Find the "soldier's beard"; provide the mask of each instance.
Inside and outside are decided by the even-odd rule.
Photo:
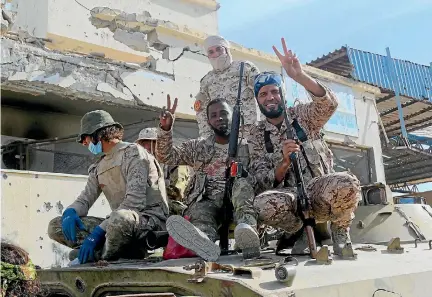
[[[229,138],[230,134],[230,130],[229,126],[226,126],[222,128],[216,128],[210,125],[211,129],[214,131],[215,135],[225,138]]]
[[[266,118],[268,118],[272,119],[277,118],[281,116],[283,112],[283,107],[279,104],[278,104],[276,109],[267,110],[263,105],[259,104],[258,105],[260,110]]]
[[[214,70],[219,70],[219,71],[223,70],[227,68],[231,65],[232,61],[232,56],[226,53],[225,54],[221,54],[219,57],[215,58],[209,58],[209,60]]]

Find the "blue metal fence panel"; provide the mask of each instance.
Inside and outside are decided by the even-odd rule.
[[[406,96],[416,99],[422,100],[426,99],[432,102],[432,71],[431,66],[422,65],[403,60],[396,59],[392,59],[394,62],[394,66],[400,89],[400,94]],[[395,87],[387,75],[388,71],[387,72],[388,67],[385,56],[359,50],[347,47],[348,57],[351,63],[354,67],[352,75],[357,80],[383,88],[391,90],[395,90]]]

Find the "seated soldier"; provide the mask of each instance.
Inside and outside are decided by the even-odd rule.
[[[172,108],[168,97],[168,111],[164,112],[160,119],[160,127],[156,147],[156,155],[159,161],[171,165],[188,165],[194,168],[195,174],[191,180],[185,193],[187,208],[184,214],[190,217],[190,222],[179,216],[171,216],[167,221],[167,229],[169,234],[176,242],[194,252],[206,260],[215,261],[220,255],[220,247],[213,242],[217,241],[225,187],[225,177],[232,112],[230,107],[224,99],[211,100],[207,106],[208,123],[215,134],[204,138],[200,138],[187,141],[178,146],[173,146],[172,131],[177,100]],[[255,213],[252,207],[253,189],[248,192],[237,192],[242,184],[249,183],[245,178],[237,178],[234,182],[232,190],[233,196],[232,202],[235,221],[237,225],[234,231],[234,235],[237,246],[242,250],[244,257],[259,256],[260,241],[256,229],[256,222]],[[249,148],[245,142],[240,142],[238,149],[238,159],[247,167],[249,155]]]
[[[291,153],[297,153],[300,163],[306,191],[310,199],[312,209],[311,214],[317,223],[331,221],[330,226],[335,254],[341,255],[343,246],[351,241],[349,233],[351,223],[354,217],[354,212],[361,197],[359,180],[349,172],[342,172],[334,173],[332,166],[332,157],[320,134],[323,127],[335,111],[338,104],[337,99],[332,91],[315,80],[305,73],[296,55],[287,49],[283,39],[284,56],[273,47],[287,74],[306,89],[312,97],[312,102],[301,104],[286,108],[282,99],[283,93],[282,77],[278,74],[269,72],[256,76],[254,89],[259,108],[266,118],[259,122],[251,132],[250,140],[254,155],[251,159],[251,171],[256,179],[257,192],[260,194],[255,197],[254,206],[259,212],[260,222],[273,227],[282,229],[291,234],[301,230],[303,223],[297,211],[295,174],[291,162]],[[286,131],[287,127],[284,117],[284,111],[288,114],[297,135],[301,142],[300,146],[293,139],[287,139]]]
[[[186,205],[183,202],[183,195],[189,179],[190,173],[188,166],[168,166],[162,164],[161,166],[163,169],[165,176],[165,182],[168,201],[170,215],[182,215],[184,210],[186,209]],[[157,128],[152,127],[150,128],[145,128],[140,131],[138,138],[135,142],[140,145],[147,149],[148,152],[154,155],[155,151],[157,136]]]
[[[85,114],[81,121],[81,132],[78,137],[77,141],[87,147],[93,154],[98,156],[97,161],[90,166],[88,180],[85,188],[74,202],[64,211],[63,215],[52,220],[49,225],[48,232],[50,238],[62,244],[72,248],[79,248],[78,259],[81,264],[95,260],[95,251],[99,251],[96,257],[105,260],[111,260],[120,258],[142,258],[146,256],[145,239],[148,231],[165,231],[165,222],[168,215],[168,209],[163,172],[155,158],[139,145],[122,141],[124,131],[122,125],[114,121],[108,112],[101,110],[96,110]],[[98,198],[102,191],[108,201],[112,211],[108,218],[104,219],[87,216],[89,210]]]

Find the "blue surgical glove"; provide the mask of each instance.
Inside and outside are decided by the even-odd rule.
[[[106,232],[99,226],[97,226],[93,231],[84,241],[81,247],[80,248],[79,255],[78,257],[81,264],[85,263],[89,260],[94,260],[94,254],[95,248],[99,245],[105,240],[105,236]]]
[[[76,229],[77,225],[80,230],[86,230],[86,229],[82,221],[79,217],[76,212],[74,208],[69,208],[64,211],[64,212],[62,216],[62,231],[65,237],[68,241],[75,242],[77,241],[76,234]]]

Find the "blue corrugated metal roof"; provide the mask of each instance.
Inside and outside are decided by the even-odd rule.
[[[354,68],[351,74],[357,80],[383,88],[394,91],[395,87],[389,78],[387,69],[387,57],[382,55],[372,53],[347,47],[348,57]],[[426,66],[403,60],[393,59],[397,77],[398,77],[401,90],[399,90],[400,94],[406,96],[422,100],[426,99],[432,102],[432,70],[430,66]]]

